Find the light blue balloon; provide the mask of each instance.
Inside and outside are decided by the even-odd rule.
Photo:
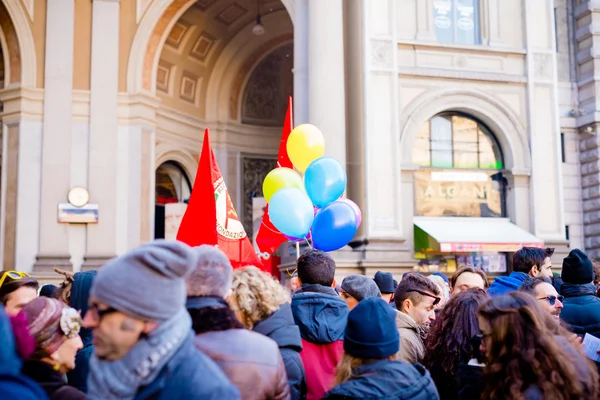
[[[309,234],[314,217],[314,208],[308,196],[301,190],[297,188],[284,188],[279,190],[271,197],[268,209],[269,218],[273,224],[279,231],[285,235],[297,238],[304,238]]]
[[[346,172],[340,163],[332,157],[321,157],[312,162],[305,171],[304,182],[307,194],[314,205],[319,208],[322,208],[338,199],[345,191],[347,181]]]

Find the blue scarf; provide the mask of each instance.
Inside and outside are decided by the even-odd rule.
[[[165,365],[179,349],[191,331],[191,318],[184,307],[178,313],[160,325],[146,337],[139,340],[123,359],[112,362],[98,359],[94,353],[90,360],[90,371],[88,379],[88,388],[87,399],[92,400],[125,400],[134,399],[139,389],[152,383]]]

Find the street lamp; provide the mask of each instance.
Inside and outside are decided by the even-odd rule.
[[[252,33],[257,36],[261,36],[265,33],[265,29],[262,23],[262,21],[260,11],[260,0],[257,0],[257,8],[256,23],[252,29]]]

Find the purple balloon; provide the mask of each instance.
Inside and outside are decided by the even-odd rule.
[[[354,210],[357,216],[357,228],[359,227],[362,221],[362,213],[360,209],[356,203],[351,200],[347,198],[344,198],[337,200],[343,202],[351,206]]]
[[[289,236],[284,234],[284,235],[288,241],[295,242],[299,242],[301,243],[305,241],[306,240],[311,240],[312,236],[310,230],[309,232],[305,238],[300,238]]]

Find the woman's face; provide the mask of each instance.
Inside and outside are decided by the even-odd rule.
[[[486,348],[490,347],[491,335],[491,327],[487,319],[486,319],[478,315],[479,328],[482,335],[483,336],[481,342],[480,347],[480,351],[487,356]]]
[[[58,362],[60,368],[60,372],[64,374],[74,369],[75,367],[75,357],[78,351],[83,348],[83,344],[81,339],[79,335],[73,337],[66,340],[53,355],[54,360]]]

